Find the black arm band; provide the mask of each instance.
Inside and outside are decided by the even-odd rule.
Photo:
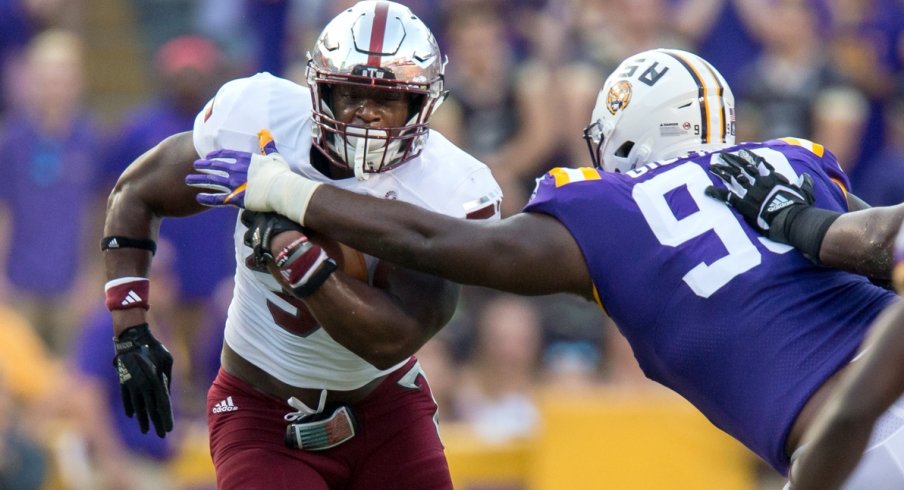
[[[819,258],[821,245],[829,228],[842,213],[831,211],[810,206],[793,206],[780,218],[783,223],[775,223],[782,227],[788,243],[798,249],[808,258],[815,263],[820,264]]]
[[[108,236],[101,239],[101,250],[104,251],[112,249],[131,248],[135,248],[150,251],[153,256],[156,252],[157,246],[153,240],[143,239],[134,239],[121,236]]]
[[[299,298],[304,298],[314,293],[329,277],[337,268],[337,263],[332,259],[326,259],[319,267],[318,269],[304,285],[292,289],[293,294]]]

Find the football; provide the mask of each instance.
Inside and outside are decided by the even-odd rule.
[[[367,264],[362,253],[350,247],[318,233],[310,231],[307,235],[311,241],[321,246],[328,256],[336,261],[338,268],[348,275],[356,279],[367,282],[368,278]],[[300,231],[286,231],[273,238],[271,244],[271,249],[275,252],[287,246],[303,235]],[[268,264],[271,274],[282,283],[282,276],[273,264]]]

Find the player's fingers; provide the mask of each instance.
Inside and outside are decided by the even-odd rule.
[[[247,160],[249,153],[247,152],[228,149],[217,149],[219,150],[214,150],[208,153],[203,160],[209,161],[211,165],[229,166],[240,160]]]
[[[137,392],[132,392],[131,394],[132,404],[134,408],[136,418],[138,421],[140,429],[143,434],[147,433],[149,429],[149,423],[147,411],[147,405],[142,394]]]
[[[254,211],[244,210],[241,214],[240,218],[243,225],[250,227],[253,223],[256,217],[259,213]]]
[[[134,408],[132,404],[130,391],[123,385],[120,386],[121,397],[125,413],[127,417],[132,418],[135,412]]]
[[[172,431],[173,423],[170,398],[165,383],[160,380],[160,383],[154,383],[153,390],[153,394],[148,409],[157,435],[162,438],[165,437],[166,432]]]
[[[727,189],[721,188],[714,186],[710,186],[705,189],[705,194],[710,197],[725,203],[728,203],[730,195],[733,194]]]
[[[726,183],[731,182],[732,178],[740,174],[738,170],[732,167],[714,164],[710,166],[710,172],[718,177]]]
[[[225,203],[223,201],[226,195],[227,194],[221,193],[200,193],[196,195],[196,201],[200,204],[205,206],[214,207],[221,206]]]
[[[740,169],[744,166],[746,162],[742,158],[737,155],[730,153],[720,153],[719,157],[722,162],[722,165],[729,167]]]
[[[258,138],[259,148],[262,154],[267,155],[278,151],[276,147],[275,141],[271,133],[268,129],[261,129],[258,133]]]
[[[726,199],[726,202],[729,206],[733,207],[737,207],[737,205],[741,202],[741,198],[738,194],[733,192],[729,192],[729,194]]]
[[[229,185],[230,181],[229,177],[217,174],[205,174],[190,174],[185,177],[185,183],[190,186],[199,187],[226,192],[231,192]]]
[[[814,199],[814,184],[812,176],[808,173],[803,173],[800,177],[798,181],[798,185],[801,189],[811,201]]]
[[[746,149],[741,149],[739,152],[739,162],[741,162],[741,167],[743,171],[751,176],[760,175],[758,156]]]

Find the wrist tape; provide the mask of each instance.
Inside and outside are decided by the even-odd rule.
[[[149,309],[149,279],[140,277],[125,277],[108,281],[105,286],[105,293],[106,297],[105,304],[109,311],[137,308]]]
[[[828,230],[841,213],[809,206],[793,206],[786,212],[778,215],[773,225],[778,225],[789,244],[801,251],[806,257],[815,263],[820,264],[819,255],[822,243]]]

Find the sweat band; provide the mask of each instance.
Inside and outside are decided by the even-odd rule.
[[[135,248],[150,251],[154,255],[157,247],[155,242],[153,240],[143,239],[134,239],[121,236],[108,236],[101,239],[101,250],[104,251],[111,249],[131,248]]]
[[[140,277],[125,277],[108,281],[105,286],[105,293],[106,297],[105,304],[109,311],[137,308],[149,309],[149,279]]]

